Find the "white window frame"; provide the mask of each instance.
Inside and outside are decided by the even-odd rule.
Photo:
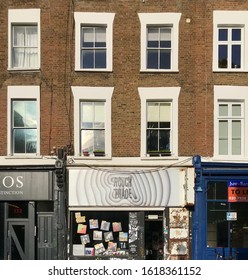
[[[10,9],[8,12],[8,69],[11,70],[39,70],[40,68],[40,9]],[[37,67],[26,68],[22,67],[13,67],[12,54],[12,26],[15,25],[31,25],[33,24],[37,25],[38,47],[38,63]]]
[[[80,101],[105,101],[105,155],[102,159],[111,158],[112,154],[111,129],[111,101],[114,88],[112,87],[90,87],[72,86],[72,91],[74,98],[74,140],[75,156],[81,156],[83,151],[80,151]],[[94,157],[90,157],[94,159]]]
[[[146,147],[147,143],[147,102],[154,101],[167,101],[171,102],[172,117],[171,122],[171,156],[168,157],[178,157],[178,101],[181,87],[138,87],[139,94],[141,101],[141,149],[140,154],[141,158],[148,158]],[[151,157],[152,160],[155,157]]]
[[[248,11],[214,11],[213,14],[213,71],[220,72],[248,72]],[[241,35],[243,39],[241,45],[241,68],[219,68],[218,63],[218,47],[219,43],[218,38],[218,30],[220,27],[225,28],[236,28],[234,27],[241,28]]]
[[[40,155],[40,87],[38,86],[8,86],[8,93],[7,114],[7,120],[8,128],[7,137],[8,141],[7,142],[7,152],[9,156],[23,157],[27,157],[38,156]],[[13,154],[12,127],[12,100],[28,100],[28,99],[37,101],[37,150],[35,154],[29,153],[21,153]]]
[[[140,13],[138,14],[141,26],[140,44],[141,54],[141,59],[140,72],[178,72],[179,43],[179,22],[181,17],[181,13]],[[171,26],[171,69],[148,69],[147,66],[147,27],[151,25],[164,26]]]
[[[245,141],[248,137],[248,120],[246,112],[248,112],[248,86],[214,86],[214,158],[218,160],[238,160],[247,159],[248,155],[248,150],[245,144]],[[219,155],[219,130],[218,132],[219,124],[219,115],[218,110],[219,106],[218,105],[223,102],[228,102],[232,103],[239,102],[244,106],[243,110],[244,114],[244,121],[241,133],[242,142],[241,147],[241,155]]]
[[[74,12],[75,28],[75,71],[92,71],[111,72],[112,70],[113,58],[113,23],[115,15],[114,13],[99,13],[79,12]],[[81,26],[100,26],[102,25],[106,25],[106,68],[85,68],[87,69],[81,68],[80,64],[81,58]]]

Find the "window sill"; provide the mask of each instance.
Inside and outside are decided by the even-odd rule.
[[[98,68],[100,69],[75,69],[75,72],[92,72],[96,73],[97,72],[101,72],[99,73],[104,72],[108,73],[112,72],[112,69],[102,69]]]
[[[141,159],[142,160],[150,160],[148,161],[155,160],[177,160],[178,158],[179,157],[174,155],[158,156],[154,156],[144,155],[146,156],[142,156]]]
[[[10,72],[14,72],[12,73],[19,72],[40,72],[41,69],[39,68],[10,68],[6,69]]]
[[[40,155],[27,155],[21,154],[23,155],[9,155],[4,158],[8,159],[40,159],[44,158]]]
[[[168,73],[175,74],[179,73],[179,70],[177,69],[173,70],[173,69],[164,70],[160,69],[142,69],[141,68],[140,73],[146,74],[144,73]]]
[[[214,68],[213,73],[247,73],[248,71],[248,70],[240,69],[215,69]]]

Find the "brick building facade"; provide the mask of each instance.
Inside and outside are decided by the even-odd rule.
[[[246,33],[248,29],[246,15],[248,4],[244,1],[204,1],[96,0],[20,1],[12,0],[0,2],[0,119],[0,153],[1,185],[0,222],[4,229],[0,234],[6,242],[1,244],[0,258],[70,259],[99,258],[171,259],[208,258],[197,252],[209,248],[205,232],[209,232],[207,219],[204,228],[200,229],[197,204],[200,196],[199,207],[203,207],[205,198],[194,192],[194,172],[199,159],[192,160],[193,155],[200,155],[203,161],[245,162],[248,155],[244,143],[247,132],[244,115],[240,118],[235,118],[237,135],[224,137],[218,129],[221,122],[216,114],[216,106],[231,104],[241,106],[234,108],[245,112],[247,83]],[[38,227],[39,234],[24,249],[15,244],[15,251],[11,253],[4,243],[11,242],[5,232],[10,228],[14,235],[19,230],[14,227],[19,220],[30,225],[26,228]],[[21,175],[22,188],[38,189],[32,176],[38,175],[44,183],[38,187],[44,189],[45,197],[35,190],[32,196],[19,193],[20,188],[10,194],[9,189],[19,185],[13,182]],[[12,204],[30,215],[9,214]],[[25,124],[18,124],[16,113],[20,114]],[[232,152],[223,151],[227,145],[233,147]],[[94,150],[102,150],[103,155],[94,155]],[[201,237],[204,245],[204,249],[197,244]],[[202,172],[198,172],[201,178],[199,184],[203,184]],[[65,184],[59,185],[60,174]],[[104,238],[108,231],[112,239]],[[229,61],[222,64],[218,64],[221,59]],[[238,133],[240,123],[242,127],[242,133]],[[212,229],[214,235],[219,236],[217,231]],[[227,99],[225,91],[231,92]],[[229,145],[230,139],[237,140]]]

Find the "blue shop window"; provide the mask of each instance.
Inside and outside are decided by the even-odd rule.
[[[209,181],[207,185],[207,199],[210,200],[216,200],[220,199],[223,200],[227,200],[227,183],[229,182],[225,181]]]

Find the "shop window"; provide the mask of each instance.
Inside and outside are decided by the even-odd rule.
[[[129,212],[120,212],[116,211],[112,212],[100,212],[80,211],[78,212],[71,212],[71,232],[72,254],[73,256],[90,257],[107,257],[118,256],[127,257],[129,253]]]

